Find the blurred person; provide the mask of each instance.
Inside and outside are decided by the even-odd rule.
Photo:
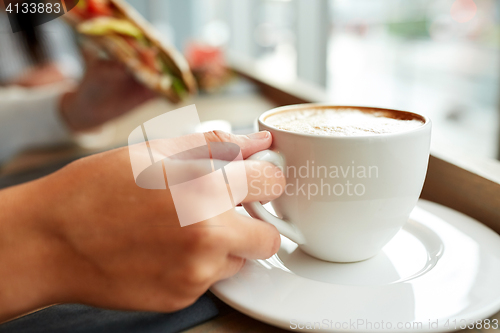
[[[134,77],[128,72],[123,64],[110,60],[95,59],[89,62],[88,68],[80,84],[76,88],[62,91],[58,89],[39,89],[29,92],[8,89],[4,90],[0,89],[0,163],[21,150],[29,147],[58,144],[71,141],[71,133],[94,128],[129,111],[148,100],[155,98],[157,94],[136,81]]]
[[[265,259],[276,253],[280,245],[280,235],[274,226],[239,214],[233,209],[212,218],[181,228],[175,209],[170,190],[146,190],[136,185],[132,172],[128,148],[124,147],[81,159],[46,177],[0,191],[0,310],[0,322],[37,308],[56,303],[79,303],[114,309],[170,312],[184,308],[195,302],[216,281],[230,277],[240,270],[246,259]],[[257,152],[269,148],[272,142],[272,135],[266,131],[244,136],[237,136],[218,131],[181,137],[175,144],[154,144],[162,150],[155,152],[167,156],[185,146],[189,147],[203,135],[208,143],[230,142],[239,145],[244,159]],[[232,163],[244,163],[248,180],[255,191],[249,192],[243,202],[272,200],[281,195],[275,189],[284,189],[285,181],[281,169],[267,162],[245,160]],[[182,160],[163,159],[164,164],[179,169],[189,180],[207,174],[192,150],[191,155]],[[212,196],[213,184],[205,183],[196,189],[203,198]],[[220,155],[221,160],[230,160],[235,156],[228,151],[226,156]],[[200,209],[193,201],[193,209]]]
[[[73,133],[91,129],[125,113],[148,100],[154,98],[156,94],[138,83],[122,64],[115,61],[99,59],[87,49],[87,70],[78,87],[73,81],[80,75],[77,57],[71,55],[76,48],[68,30],[63,27],[61,22],[55,23],[50,22],[40,27],[35,27],[33,23],[17,14],[17,19],[24,30],[17,33],[12,33],[6,13],[0,13],[0,80],[5,84],[0,89],[0,164],[4,162],[17,153],[27,148],[67,143],[71,142]]]
[[[3,2],[0,2],[0,47],[0,85],[18,85],[28,87],[33,87],[60,82],[69,79],[77,79],[81,77],[82,71],[81,59],[71,31],[65,24],[58,20],[53,20],[37,27],[32,16],[13,11],[9,14],[15,25],[21,28],[21,32],[13,33]]]
[[[81,74],[81,65],[76,51],[76,47],[69,32],[61,22],[52,21],[36,28],[31,16],[25,16],[13,12],[11,16],[15,23],[23,29],[19,32],[13,34],[3,1],[0,6],[0,64],[0,165],[17,152],[29,147],[71,142],[70,132],[59,114],[58,101],[62,95],[70,90],[75,84],[72,80],[78,79]]]

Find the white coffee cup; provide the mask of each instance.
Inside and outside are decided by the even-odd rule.
[[[270,213],[258,202],[247,203],[243,206],[251,216],[273,224],[281,234],[296,242],[304,252],[319,259],[335,262],[355,262],[373,257],[388,243],[407,221],[420,195],[426,174],[429,156],[431,132],[431,121],[426,117],[413,113],[394,110],[360,107],[347,107],[368,111],[389,111],[421,120],[424,125],[408,130],[394,133],[359,136],[329,136],[305,134],[281,130],[266,124],[265,119],[274,113],[292,110],[326,108],[334,108],[339,106],[316,104],[303,104],[277,108],[263,113],[258,120],[259,131],[266,130],[272,133],[273,141],[271,149],[255,154],[249,158],[270,162],[282,168],[287,178],[285,193],[271,203],[279,218]]]

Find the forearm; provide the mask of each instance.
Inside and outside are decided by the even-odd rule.
[[[49,223],[47,211],[52,208],[41,200],[46,200],[45,194],[39,191],[37,182],[33,182],[0,191],[0,322],[49,304],[62,301],[62,294],[57,285],[58,263],[57,244],[50,241],[50,237],[46,231],[46,224]]]

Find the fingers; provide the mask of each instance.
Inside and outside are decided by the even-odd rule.
[[[201,178],[213,172],[211,161],[218,171],[222,166],[225,173],[225,183],[231,192],[235,205],[244,202],[253,202],[255,201],[266,202],[276,199],[283,193],[286,185],[286,181],[283,172],[277,167],[269,162],[253,160],[237,161],[229,163],[217,160],[201,160],[181,161],[167,160],[164,164],[169,186],[171,186],[191,181],[196,180],[195,193],[192,195],[198,197],[203,202],[205,197],[209,200],[213,200],[214,191],[220,184],[213,182],[218,180],[212,177]]]
[[[234,256],[249,259],[267,259],[276,253],[280,246],[280,236],[276,228],[271,224],[242,215],[233,210],[227,217],[231,220],[226,222],[228,235],[229,241],[229,253]]]
[[[272,142],[272,136],[268,131],[264,131],[247,135],[234,135],[221,131],[218,130],[204,133],[206,140],[211,147],[211,143],[221,143],[219,142],[233,143],[239,146],[242,153],[243,159],[245,159],[259,151],[269,148]],[[224,159],[224,149],[218,149],[219,153],[212,158],[220,159]],[[229,149],[229,160],[233,156],[230,145],[226,145]]]
[[[266,131],[251,134],[247,136],[243,135],[235,135],[219,131],[213,131],[205,133],[196,133],[180,137],[165,139],[161,139],[149,141],[150,146],[154,153],[165,156],[169,156],[170,159],[186,160],[191,159],[211,159],[225,161],[234,161],[242,158],[244,159],[257,152],[269,148],[272,141],[272,137],[270,133]],[[241,149],[242,155],[238,156]]]
[[[234,275],[242,268],[245,263],[245,259],[240,257],[232,256],[234,255],[228,255],[224,265],[220,271],[220,273],[217,279],[217,281],[221,280],[226,279]]]
[[[262,161],[248,160],[244,161],[247,178],[248,192],[242,202],[251,202],[258,201],[265,202],[273,200],[279,197],[284,191],[286,184],[286,180],[282,171],[277,167],[271,163]]]

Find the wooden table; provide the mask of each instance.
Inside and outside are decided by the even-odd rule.
[[[454,155],[452,151],[432,151],[427,178],[422,194],[423,198],[451,207],[476,219],[500,233],[500,163],[489,161],[481,161]],[[224,119],[231,121],[236,128],[251,130],[251,124],[258,115],[275,106],[280,105],[319,101],[327,97],[320,91],[301,83],[297,85],[285,85],[273,82],[261,76],[247,64],[242,65],[234,64],[235,68],[240,74],[254,82],[257,88],[257,93],[229,95],[203,96],[189,102],[197,105],[201,120]],[[21,154],[14,159],[1,170],[0,174],[6,175],[81,154],[87,154],[126,144],[126,139],[131,130],[148,119],[177,107],[163,101],[157,100],[111,124],[116,136],[103,147],[84,149],[77,145],[42,151],[32,151]],[[220,309],[220,316],[186,331],[190,333],[226,332],[285,332],[280,329],[255,320],[227,306],[209,293]],[[500,320],[500,312],[492,317]]]

